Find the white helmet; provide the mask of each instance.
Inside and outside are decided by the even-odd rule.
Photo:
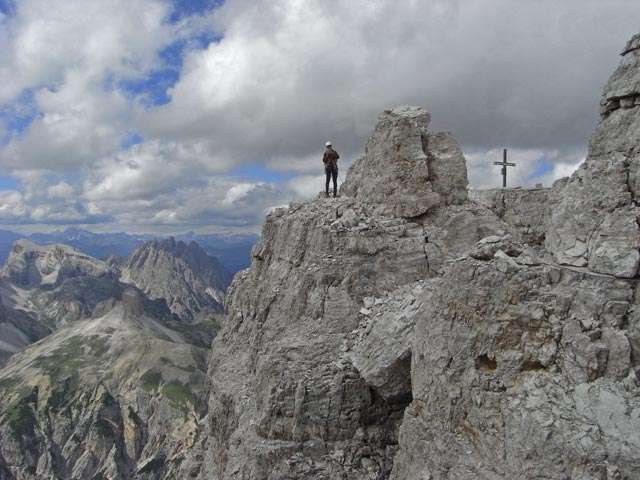
[[[329,141],[327,141],[325,145],[327,147],[333,146],[331,145],[333,144]]]

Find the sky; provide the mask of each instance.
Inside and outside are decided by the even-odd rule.
[[[265,215],[273,207],[313,197],[325,186],[321,157],[325,141],[332,141],[339,153],[342,178],[351,162],[360,156],[381,110],[401,105],[423,105],[432,115],[431,129],[453,131],[467,158],[470,188],[501,187],[499,167],[503,148],[509,148],[509,161],[518,164],[509,171],[509,186],[549,185],[556,179],[571,174],[586,155],[587,142],[597,122],[600,95],[626,41],[639,30],[640,2],[621,0],[145,0],[0,0],[0,227],[20,231],[47,231],[67,226],[79,226],[94,231],[124,231],[134,233],[259,231]]]

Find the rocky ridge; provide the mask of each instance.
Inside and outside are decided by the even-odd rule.
[[[549,188],[535,188],[531,189],[515,188],[508,189],[469,190],[468,194],[471,201],[488,207],[507,223],[517,229],[523,241],[531,245],[543,245],[545,238],[545,217],[549,196]]]
[[[448,262],[472,248],[484,237],[507,235],[507,226],[490,210],[466,201],[466,170],[459,146],[443,153],[440,141],[454,142],[450,134],[427,132],[428,114],[420,108],[404,108],[386,111],[368,143],[367,156],[350,169],[341,198],[314,200],[275,211],[267,217],[261,241],[254,247],[252,268],[237,275],[230,289],[224,329],[214,343],[209,364],[209,409],[195,452],[187,453],[178,476],[235,478],[381,478],[389,476],[398,446],[398,429],[404,410],[412,399],[409,377],[415,304],[400,297],[409,289],[419,294],[422,282],[440,275]],[[419,168],[427,182],[417,183],[414,191],[399,191],[386,205],[379,202],[376,186],[397,186],[408,172],[385,163],[389,149],[383,140],[391,138],[400,146],[392,161]],[[366,357],[372,350],[363,344],[374,337],[388,340],[391,334],[399,343],[377,346],[380,357]],[[397,294],[399,304],[383,302],[388,307],[378,316],[375,300]],[[456,195],[438,194],[454,185],[462,189]],[[407,217],[397,216],[396,200]],[[345,196],[350,187],[356,198]],[[376,317],[380,322],[366,323]]]
[[[14,287],[11,285],[0,280],[0,367],[4,366],[9,357],[26,346],[43,338],[51,333],[52,329],[33,318],[19,307],[20,306],[10,300],[14,297]]]
[[[626,48],[621,65],[605,89],[603,104],[617,98],[621,108],[607,110],[592,138],[587,161],[573,176],[532,197],[489,206],[466,201],[466,170],[458,146],[431,152],[446,135],[428,132],[429,115],[419,108],[405,107],[383,112],[367,146],[365,158],[353,164],[339,199],[319,199],[276,211],[267,217],[261,242],[254,247],[252,267],[236,277],[229,293],[224,326],[213,345],[208,368],[209,404],[193,449],[185,453],[180,469],[169,471],[185,478],[441,479],[468,478],[630,479],[640,477],[638,371],[640,321],[637,312],[638,214],[634,199],[639,110],[627,100],[639,81],[637,38]],[[528,209],[536,210],[535,225],[525,225],[521,218]],[[543,214],[533,204],[546,206]]]
[[[215,258],[208,256],[197,243],[192,242],[188,244],[171,238],[164,240],[146,242],[133,251],[120,267],[120,281],[135,285],[152,298],[164,298],[172,311],[186,322],[196,322],[208,313],[222,311],[226,290],[231,281],[232,276]]]
[[[450,132],[429,132],[428,128],[431,116],[420,107],[400,107],[393,110],[386,110],[379,115],[377,126],[367,142],[364,157],[355,161],[341,189],[341,194],[357,199],[361,198],[369,204],[379,206],[384,214],[407,218],[419,216],[438,206],[463,203],[467,198],[467,181],[466,164],[459,145]]]
[[[13,245],[11,252],[7,261],[0,271],[0,277],[5,278],[23,289],[45,285],[57,286],[67,278],[81,276],[114,277],[115,273],[107,264],[66,245],[58,244],[47,246],[39,246],[26,239],[18,239]]]

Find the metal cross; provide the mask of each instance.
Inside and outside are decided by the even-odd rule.
[[[506,188],[507,182],[507,166],[516,166],[516,164],[514,163],[508,163],[507,160],[507,149],[503,149],[503,161],[501,162],[494,162],[493,161],[494,165],[498,165],[502,166],[501,172],[503,177],[503,188]]]

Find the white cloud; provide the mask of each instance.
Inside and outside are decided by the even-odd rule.
[[[574,164],[559,163],[553,164],[553,169],[548,173],[540,177],[536,181],[536,183],[541,183],[545,186],[551,186],[555,181],[565,177],[569,177],[577,170],[580,165],[584,160],[584,158],[576,160]]]
[[[143,80],[153,68],[163,66],[157,54],[162,48],[179,39],[203,28],[199,23],[191,27],[185,22],[172,26],[165,21],[170,11],[168,3],[160,0],[94,0],[87,2],[80,0],[60,0],[53,6],[45,0],[25,0],[18,3],[15,16],[0,29],[0,39],[3,35],[9,41],[0,50],[0,82],[0,105],[13,100],[25,89],[32,90],[39,115],[22,136],[14,137],[12,143],[0,150],[7,164],[15,168],[44,168],[61,171],[73,171],[107,155],[117,153],[123,140],[130,135],[136,103],[117,87],[122,80]]]
[[[16,5],[16,15],[2,26],[9,41],[9,54],[0,59],[0,102],[8,100],[25,88],[63,85],[69,72],[81,71],[85,76],[99,76],[108,71],[118,75],[136,75],[147,69],[155,62],[158,47],[169,41],[171,33],[161,20],[168,14],[167,4],[158,0],[93,0],[89,2],[81,0],[60,0],[53,5],[45,0],[20,0]]]
[[[222,202],[225,205],[233,205],[237,201],[245,197],[256,188],[260,184],[238,183],[240,184],[233,185],[227,192]]]
[[[164,0],[58,0],[54,6],[44,0],[19,0],[15,15],[0,20],[0,108],[12,118],[34,118],[33,123],[0,149],[0,172],[21,180],[20,192],[4,193],[2,208],[22,213],[12,220],[48,222],[79,222],[108,221],[120,228],[215,225],[252,229],[261,222],[264,211],[291,200],[315,196],[325,185],[320,159],[325,140],[331,139],[341,155],[340,166],[343,179],[352,160],[358,157],[381,109],[403,104],[423,105],[433,114],[433,128],[451,130],[466,152],[471,186],[486,187],[501,185],[499,167],[493,166],[506,146],[517,167],[509,169],[509,185],[547,184],[574,168],[584,156],[587,140],[596,122],[600,89],[618,62],[617,53],[637,28],[640,5],[623,0],[583,0],[523,2],[508,0],[445,0],[398,2],[391,0],[229,0],[212,13],[171,24],[166,22],[171,6]],[[145,79],[153,68],[162,66],[159,51],[179,38],[191,45],[167,105],[153,108],[119,88],[121,79]],[[244,163],[295,176],[277,183],[273,178],[231,178],[226,175]],[[195,48],[194,33],[218,31],[223,39],[205,49]],[[135,132],[141,134],[145,141],[126,150],[120,145]],[[542,158],[552,166],[544,174],[534,175]],[[27,88],[33,93],[31,103],[17,96]],[[10,133],[0,114],[0,138]]]
[[[74,188],[66,182],[62,181],[58,183],[47,188],[47,196],[52,199],[60,198],[61,199],[67,199],[71,197],[74,193]]]
[[[28,209],[24,201],[22,194],[17,191],[10,190],[6,191],[0,191],[0,220],[8,222],[18,221],[28,214]]]
[[[121,93],[114,91],[104,92],[95,81],[74,74],[56,91],[42,90],[36,96],[39,105],[43,112],[41,116],[33,122],[29,129],[21,138],[8,145],[3,152],[8,164],[16,168],[44,168],[55,171],[73,171],[103,155],[116,152],[124,135],[122,128],[129,108]]]
[[[297,199],[312,198],[322,191],[324,191],[325,183],[325,174],[320,175],[315,175],[299,176],[286,182],[286,187],[292,191]]]
[[[581,149],[573,151],[544,150],[526,149],[508,149],[507,156],[507,162],[517,164],[513,167],[507,167],[507,186],[512,187],[516,186],[531,187],[541,182],[544,186],[549,186],[556,180],[564,176],[569,176],[584,159],[584,153]],[[487,151],[477,151],[465,154],[467,165],[469,184],[470,188],[494,188],[502,186],[501,166],[493,164],[503,160],[503,149],[494,149]]]
[[[179,81],[171,91],[172,103],[143,117],[146,134],[185,140],[206,137],[217,152],[231,153],[237,162],[268,161],[286,169],[289,158],[305,157],[330,137],[350,156],[360,152],[378,111],[402,103],[421,104],[433,112],[435,128],[452,129],[464,146],[489,149],[503,143],[518,148],[560,148],[585,143],[596,121],[599,90],[617,62],[616,53],[636,28],[626,2],[565,1],[551,8],[544,2],[514,2],[505,0],[420,2],[364,1],[333,2],[280,0],[267,2],[229,1],[215,17],[225,37],[205,50],[190,53]],[[640,5],[631,7],[640,15]]]

